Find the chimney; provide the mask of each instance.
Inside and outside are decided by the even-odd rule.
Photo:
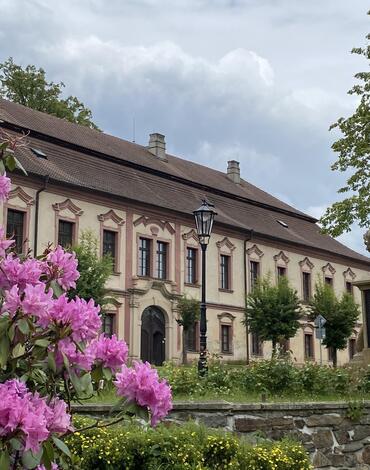
[[[149,142],[148,149],[151,153],[161,160],[166,161],[167,161],[166,155],[165,136],[161,134],[157,133],[151,133],[150,136]]]
[[[228,161],[227,174],[228,178],[232,181],[237,184],[240,184],[240,173],[239,162],[234,160],[230,160],[232,161]]]

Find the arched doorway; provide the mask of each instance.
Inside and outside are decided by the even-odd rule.
[[[165,318],[163,312],[158,307],[150,306],[145,309],[142,315],[141,336],[141,360],[146,361],[158,366],[162,365],[165,359]]]

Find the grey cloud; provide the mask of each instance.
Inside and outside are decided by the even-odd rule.
[[[90,0],[56,2],[43,0],[21,1],[0,0],[1,60],[11,55],[24,64],[34,63],[45,68],[54,80],[62,80],[68,84],[67,92],[77,95],[91,108],[99,125],[106,131],[132,140],[133,118],[136,123],[136,141],[146,144],[149,132],[158,131],[165,132],[169,150],[175,154],[207,164],[224,171],[228,158],[239,158],[243,175],[246,179],[302,209],[325,205],[334,198],[342,178],[329,170],[333,156],[329,146],[336,136],[328,133],[328,126],[341,115],[350,114],[354,104],[344,93],[353,83],[352,75],[361,67],[346,52],[366,35],[365,16],[360,1],[327,1],[297,2],[292,0],[232,1],[181,0],[176,2],[165,0],[112,1]]]

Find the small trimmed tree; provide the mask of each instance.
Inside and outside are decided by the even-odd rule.
[[[272,285],[271,276],[269,275],[258,280],[252,292],[247,295],[246,302],[245,316],[243,322],[244,325],[248,325],[250,331],[257,334],[262,341],[272,341],[273,356],[276,355],[276,349],[278,344],[294,337],[299,327],[299,321],[302,309],[296,290],[291,288],[286,277],[282,276],[276,285]]]
[[[182,352],[182,360],[183,364],[187,364],[187,349],[186,338],[189,331],[195,324],[195,322],[199,320],[200,314],[200,303],[198,300],[184,296],[178,300],[177,306],[178,308],[179,317],[176,321],[183,328],[182,333],[182,341],[183,345]]]
[[[72,249],[76,254],[80,276],[76,283],[76,288],[69,291],[68,295],[71,299],[77,296],[87,301],[94,299],[95,303],[101,307],[104,313],[104,305],[108,303],[110,299],[107,295],[107,290],[105,285],[109,277],[112,273],[113,266],[111,256],[106,256],[100,257],[98,254],[98,241],[92,231],[88,230],[82,232],[79,244]]]
[[[353,296],[347,292],[343,293],[340,299],[337,298],[332,287],[326,284],[320,279],[319,279],[315,286],[315,293],[311,302],[312,314],[313,318],[320,314],[326,319],[325,330],[326,328],[326,336],[322,343],[328,348],[332,348],[333,354],[333,366],[337,367],[337,350],[342,350],[346,348],[348,340],[354,330],[355,325],[360,313],[359,307],[355,302]]]

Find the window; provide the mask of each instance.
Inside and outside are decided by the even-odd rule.
[[[313,335],[311,334],[306,334],[308,333],[304,334],[304,344],[305,350],[304,348],[305,354],[305,359],[312,359],[314,358],[313,339]]]
[[[251,349],[252,355],[257,356],[262,356],[263,352],[262,351],[262,343],[258,335],[259,334],[253,333],[251,335]]]
[[[151,239],[141,238],[139,240],[139,273],[137,273],[141,276],[150,276],[150,269],[151,265],[150,261],[151,255]]]
[[[157,259],[157,268],[156,277],[159,279],[167,279],[167,260],[168,244],[164,242],[158,240],[157,245],[157,253],[156,251]]]
[[[113,263],[113,270],[116,271],[117,262],[116,258],[117,254],[117,232],[112,231],[108,230],[103,230],[103,254],[104,256],[109,255],[111,256]]]
[[[230,266],[230,256],[226,255],[220,255],[220,288],[222,289],[229,290],[230,288],[229,272]]]
[[[333,286],[333,278],[331,277],[325,276],[325,284],[326,284],[331,287]]]
[[[187,255],[186,259],[187,263],[186,268],[186,283],[193,284],[197,283],[197,249],[193,248],[187,248]]]
[[[59,220],[58,239],[58,244],[65,248],[71,247],[73,245],[74,231],[74,223],[69,221]]]
[[[346,289],[347,293],[352,294],[353,294],[353,286],[351,282],[347,281],[346,282]]]
[[[231,325],[221,325],[221,352],[224,353],[231,353],[232,348],[231,347]]]
[[[278,279],[280,279],[282,277],[286,276],[286,268],[284,267],[278,266],[277,269]]]
[[[259,262],[254,261],[250,261],[250,282],[251,290],[253,290],[259,276],[260,266]]]
[[[24,237],[24,220],[25,214],[24,212],[11,209],[8,209],[7,214],[7,237],[13,237],[15,241],[15,245],[14,248],[17,253],[22,253],[23,249]]]
[[[114,314],[110,314],[108,312],[106,315],[105,313],[102,319],[102,330],[107,336],[111,337],[114,333]]]
[[[185,341],[186,339],[186,347],[187,351],[197,351],[198,335],[199,324],[200,323],[196,322],[186,331],[186,336]]]
[[[349,354],[349,358],[351,361],[356,353],[356,339],[353,339],[353,338],[349,340],[348,347]]]
[[[309,302],[309,301],[311,297],[311,273],[306,272],[302,272],[303,293],[303,298],[304,302]]]

